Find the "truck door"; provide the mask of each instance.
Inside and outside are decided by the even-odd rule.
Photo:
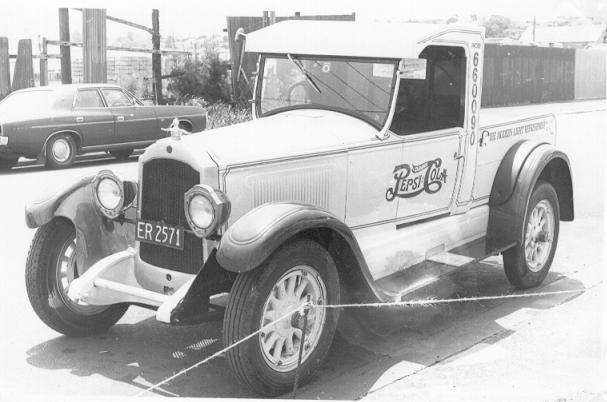
[[[403,144],[402,160],[399,165],[394,166],[392,186],[387,190],[386,199],[390,202],[398,202],[397,219],[401,223],[450,214],[461,183],[463,162],[462,145],[466,135],[464,126],[466,75],[466,60],[464,48],[455,46],[427,46],[417,59],[405,59],[401,73],[395,111],[390,129],[393,133],[402,138]]]

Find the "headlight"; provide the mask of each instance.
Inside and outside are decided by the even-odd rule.
[[[226,196],[220,191],[206,185],[196,185],[186,192],[184,199],[185,216],[192,231],[199,237],[208,237],[213,234],[215,234],[220,226],[227,221],[230,211],[230,203]]]
[[[122,182],[110,171],[105,170],[99,172],[95,178],[93,184],[93,192],[95,201],[102,214],[108,218],[112,219],[116,218],[119,214],[121,212],[124,200],[124,195]]]

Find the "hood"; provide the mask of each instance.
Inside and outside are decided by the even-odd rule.
[[[377,134],[378,130],[365,122],[350,116],[335,112],[320,110],[298,110],[278,114],[231,126],[205,131],[181,138],[180,144],[196,152],[205,151],[222,168],[229,165],[272,160],[293,156],[335,150],[359,143],[367,142]]]

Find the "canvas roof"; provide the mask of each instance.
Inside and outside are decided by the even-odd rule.
[[[416,58],[427,43],[423,43],[433,37],[447,33],[462,30],[475,33],[482,32],[483,28],[477,27],[463,27],[452,25],[408,23],[369,23],[338,21],[313,21],[291,20],[277,23],[248,34],[246,40],[246,51],[252,52],[347,56],[387,58]]]

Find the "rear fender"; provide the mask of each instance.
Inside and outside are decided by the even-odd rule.
[[[493,184],[489,202],[490,210],[487,234],[487,252],[504,249],[519,242],[523,231],[524,215],[532,192],[538,180],[547,181],[553,185],[557,193],[562,221],[572,221],[574,217],[572,176],[568,157],[563,153],[550,144],[530,141],[523,141],[516,144],[507,152],[500,165]]]
[[[57,218],[65,218],[72,222],[75,228],[77,239],[77,266],[80,275],[96,262],[105,257],[120,251],[126,250],[128,246],[134,244],[134,228],[132,224],[109,220],[100,213],[94,201],[92,184],[95,176],[88,176],[52,196],[45,199],[27,204],[25,208],[25,214],[27,226],[33,229],[41,226]]]

